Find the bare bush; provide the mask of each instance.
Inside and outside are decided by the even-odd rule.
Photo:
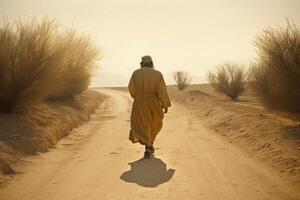
[[[0,112],[11,112],[16,105],[25,104],[29,102],[43,99],[49,96],[70,96],[81,93],[88,85],[90,77],[90,72],[96,59],[97,52],[87,37],[77,36],[69,31],[62,29],[56,21],[46,18],[40,22],[33,18],[22,18],[12,25],[7,22],[0,28]],[[70,91],[70,87],[78,87]]]
[[[217,67],[216,71],[214,72],[210,71],[208,75],[208,80],[212,87],[217,91],[223,93],[229,97],[233,100],[237,100],[238,98],[243,92],[245,88],[245,75],[244,71],[242,67],[236,64],[229,63],[225,63]]]
[[[96,65],[96,60],[97,62],[99,52],[96,47],[92,44],[89,35],[84,35],[76,36],[75,32],[73,30],[66,35],[64,41],[69,48],[65,56],[65,65],[62,71],[61,75],[63,76],[62,85],[63,87],[61,97],[74,97],[74,95],[80,94],[89,86],[90,82],[91,75]]]
[[[273,28],[268,28],[255,38],[255,42],[258,54],[257,62],[251,66],[249,79],[252,86],[264,104],[268,107],[275,109],[292,112],[300,112],[300,29],[288,22],[287,27]]]
[[[177,85],[178,90],[183,90],[188,87],[191,81],[191,79],[188,73],[183,71],[178,71],[173,74],[173,77]]]

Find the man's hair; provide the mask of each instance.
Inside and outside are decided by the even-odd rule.
[[[148,67],[153,68],[154,67],[153,62],[154,61],[151,61],[147,63],[141,62],[140,63],[141,67]]]

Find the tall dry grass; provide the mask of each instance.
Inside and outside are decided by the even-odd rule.
[[[233,100],[237,100],[240,95],[244,92],[245,88],[245,77],[246,79],[245,73],[242,66],[238,65],[239,64],[228,63],[224,63],[217,67],[215,71],[210,71],[208,75],[208,80],[212,87],[218,92],[224,93],[225,95],[229,97]]]
[[[300,112],[300,29],[293,24],[288,22],[286,27],[272,28],[268,28],[262,31],[255,39],[255,43],[258,55],[257,62],[253,64],[249,74],[250,74],[249,79],[252,86],[264,104],[271,108],[291,112]]]
[[[187,72],[182,71],[178,71],[173,74],[173,78],[175,81],[177,85],[178,90],[183,90],[189,86],[191,81],[191,78]]]
[[[21,18],[13,24],[6,22],[0,27],[0,111],[5,112],[12,112],[17,105],[25,105],[42,100],[48,97],[71,97],[80,93],[87,88],[89,83],[92,69],[96,66],[95,63],[98,57],[98,52],[88,36],[75,34],[75,32],[63,28],[54,20],[46,18],[40,21],[34,18]]]

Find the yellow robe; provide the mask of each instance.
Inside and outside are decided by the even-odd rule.
[[[129,139],[134,143],[138,142],[148,146],[152,145],[157,135],[161,129],[163,124],[162,120],[164,116],[163,108],[167,108],[171,106],[170,100],[167,91],[166,87],[165,82],[161,73],[153,68],[147,67],[142,67],[134,72],[131,77],[128,88],[131,96],[134,100],[131,115],[131,127]]]

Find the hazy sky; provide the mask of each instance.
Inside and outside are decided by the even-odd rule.
[[[209,69],[224,61],[232,61],[246,63],[255,56],[255,50],[253,46],[253,38],[262,29],[268,26],[277,26],[285,24],[285,18],[288,18],[297,25],[300,26],[300,0],[47,0],[0,0],[0,18],[7,17],[12,21],[22,15],[42,17],[46,16],[57,19],[62,24],[74,28],[80,32],[88,32],[97,45],[102,49],[103,58],[100,63],[101,69],[95,75],[92,85],[126,85],[133,70],[139,67],[140,57],[147,54],[152,56],[157,69],[163,72],[168,83],[172,83],[172,73],[177,70],[183,70],[189,72],[193,77],[193,83],[203,82]]]

